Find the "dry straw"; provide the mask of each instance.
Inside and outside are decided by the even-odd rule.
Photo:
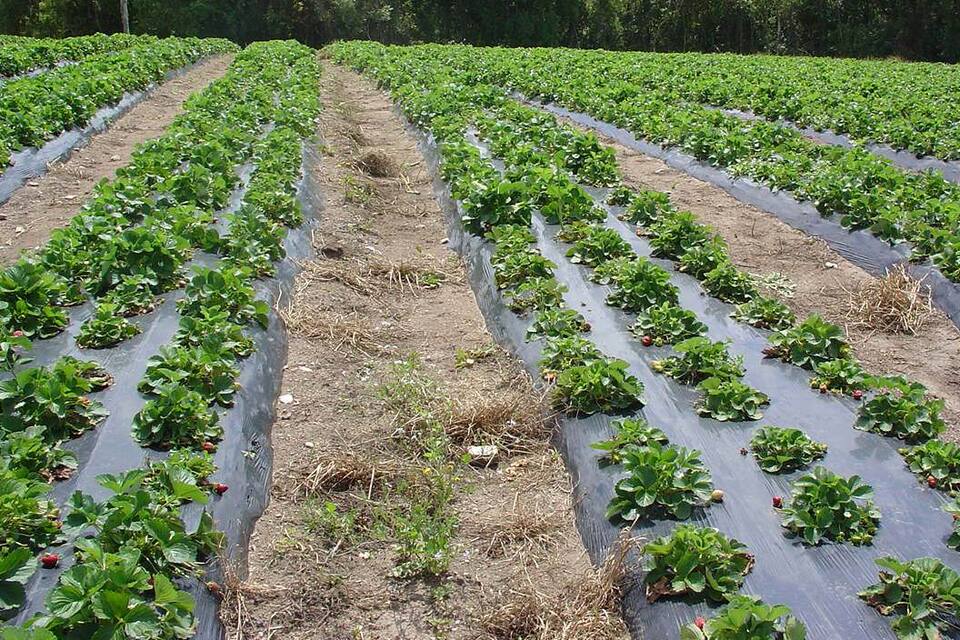
[[[848,294],[846,317],[850,324],[857,327],[883,332],[916,335],[934,312],[929,289],[923,281],[912,278],[903,264],[889,269],[884,277],[869,280],[852,291],[844,289]]]

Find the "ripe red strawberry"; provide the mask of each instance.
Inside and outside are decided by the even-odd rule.
[[[220,483],[216,483],[213,488],[218,495],[222,495],[227,492],[228,488],[227,484]]]
[[[202,448],[205,452],[212,453],[216,451],[217,449],[216,445],[211,442],[207,441],[202,444]]]
[[[643,346],[648,347],[652,345],[653,343],[653,339],[650,335],[645,335],[641,337],[641,342]]]
[[[52,569],[57,567],[59,563],[59,554],[47,553],[42,555],[40,559],[43,567],[47,569]]]
[[[773,496],[772,501],[773,507],[778,509],[782,508],[783,504],[783,498],[780,496]]]
[[[862,399],[863,395],[863,391],[859,389],[857,389],[852,392],[852,396],[855,400],[859,400]]]
[[[701,616],[697,616],[694,621],[695,626],[698,628],[702,630],[704,628],[705,624],[705,619]]]
[[[927,477],[927,483],[930,488],[936,488],[938,484],[937,477],[936,479],[933,475]]]
[[[12,332],[12,336],[17,338],[22,337],[23,337],[24,334],[22,330],[16,330]]]

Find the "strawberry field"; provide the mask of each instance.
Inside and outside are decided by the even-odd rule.
[[[750,123],[695,104],[697,84],[671,92],[631,76],[644,74],[643,56],[548,50],[478,49],[452,46],[390,47],[366,42],[331,46],[333,58],[376,79],[422,135],[424,149],[435,158],[455,242],[472,266],[471,280],[493,331],[543,379],[564,418],[560,445],[577,481],[578,528],[597,562],[623,525],[644,536],[642,585],[629,593],[623,613],[635,637],[727,638],[871,637],[938,638],[953,633],[958,581],[952,483],[959,461],[956,446],[937,438],[947,429],[942,401],[910,377],[867,370],[855,357],[842,329],[815,314],[799,318],[732,263],[723,239],[671,202],[669,194],[624,186],[612,148],[519,97],[542,99],[623,128],[645,142],[674,147],[712,166],[812,202],[824,214],[836,215],[845,229],[866,229],[888,241],[913,240],[910,260],[928,260],[955,281],[956,186],[937,175],[907,172],[865,150],[815,146],[793,129],[756,121]],[[879,131],[921,125],[885,122],[858,132],[889,142]],[[839,123],[845,115],[820,99],[821,123]],[[919,138],[919,134],[895,142],[910,148]],[[792,62],[776,69],[792,79]]]
[[[631,637],[693,640],[859,638],[936,639],[960,637],[960,457],[951,402],[920,365],[935,354],[896,352],[879,368],[866,345],[876,335],[834,320],[832,298],[804,307],[789,304],[795,284],[746,269],[735,232],[712,227],[681,203],[683,190],[658,190],[628,176],[627,161],[663,161],[651,174],[676,171],[801,233],[797,263],[816,242],[851,263],[816,265],[881,280],[892,266],[930,290],[925,309],[903,312],[944,318],[938,334],[903,331],[904,336],[954,335],[960,323],[960,161],[955,70],[946,65],[783,57],[334,43],[320,52],[290,39],[237,46],[227,40],[97,35],[57,40],[0,36],[0,205],[119,114],[165,81],[219,55],[221,74],[188,96],[162,136],[137,144],[124,165],[100,179],[38,246],[13,242],[20,256],[0,267],[0,632],[1,640],[221,638],[232,623],[243,639],[245,610],[295,591],[299,609],[274,611],[256,638],[282,637],[274,618],[305,619],[313,637],[325,637],[309,606],[402,613],[406,586],[429,586],[432,637],[452,637],[437,619],[464,580],[453,541],[467,526],[457,507],[482,482],[509,483],[517,468],[497,445],[475,446],[482,420],[442,394],[418,353],[401,353],[391,344],[408,338],[401,306],[439,342],[438,325],[469,322],[429,301],[428,293],[462,284],[492,335],[547,399],[534,408],[569,472],[576,531],[596,568],[621,552],[615,599],[584,608],[593,613],[619,608]],[[391,415],[389,435],[330,465],[316,467],[301,481],[274,472],[275,420],[322,422],[323,409],[367,423],[375,413],[360,398],[383,364],[393,377],[373,392]],[[293,503],[309,534],[326,538],[323,582],[259,590],[244,583],[247,560],[268,544],[253,534],[271,499]],[[334,598],[323,591],[347,579],[325,570],[340,548],[359,573],[376,571],[378,550],[391,549],[390,592],[373,603]],[[305,406],[281,389],[290,368],[311,375],[331,353],[339,373],[308,383],[340,390],[333,407]],[[429,268],[421,186],[445,217],[447,243],[461,261]],[[392,313],[372,328],[373,313],[341,292],[297,313],[290,299],[331,281]],[[270,563],[295,567],[315,550],[284,521]],[[477,564],[503,553],[508,574],[527,569],[504,528]],[[391,216],[414,221],[401,229],[416,258],[378,244]],[[520,623],[482,628],[494,638],[553,638],[541,611],[539,636]],[[387,137],[384,113],[403,119],[390,149],[416,155],[401,162],[368,150]],[[361,110],[365,89],[342,74],[352,69],[390,96],[380,109]],[[496,344],[455,350],[454,372],[495,356]],[[305,459],[322,446],[288,425],[280,436]],[[320,350],[293,362],[294,337]],[[429,168],[419,188],[403,171],[422,164]],[[359,239],[360,250],[336,243],[343,227]],[[373,197],[385,183],[403,190],[391,200]],[[515,403],[500,419],[514,427],[523,413]],[[357,623],[340,637],[378,637]],[[347,221],[325,237],[324,214]],[[533,451],[515,432],[506,432],[522,454]],[[535,606],[516,617],[533,625]],[[397,296],[382,305],[378,288]]]

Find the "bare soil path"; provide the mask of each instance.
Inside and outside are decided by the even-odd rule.
[[[731,258],[737,266],[751,273],[762,275],[780,273],[793,287],[792,296],[779,296],[801,319],[815,312],[844,328],[856,356],[870,372],[878,374],[902,374],[921,383],[947,402],[944,415],[951,427],[943,438],[960,443],[960,331],[941,311],[933,311],[917,334],[896,334],[857,326],[848,313],[848,303],[857,288],[878,279],[834,252],[824,241],[794,229],[771,214],[739,201],[721,189],[670,167],[662,161],[625,146],[595,131],[604,143],[615,150],[624,181],[629,185],[667,192],[676,206],[692,212],[704,223],[713,227],[728,244]],[[567,124],[584,130],[588,129],[568,120]]]
[[[608,639],[626,637],[610,572],[593,572],[574,526],[569,480],[559,456],[548,443],[553,421],[544,418],[540,398],[519,364],[492,343],[458,257],[445,247],[446,228],[424,159],[383,92],[350,71],[326,63],[320,86],[325,113],[320,132],[328,150],[318,177],[325,186],[326,205],[314,237],[318,258],[305,264],[291,299],[282,308],[290,335],[288,362],[272,440],[275,453],[271,502],[252,537],[248,580],[228,582],[223,610],[229,639],[376,640],[444,638]],[[448,570],[404,577],[403,541],[441,527],[447,516],[457,522],[447,542],[428,556],[449,559]],[[481,467],[460,460],[467,446],[496,445],[497,459]],[[429,524],[416,516],[424,499],[431,504]],[[440,465],[423,450],[436,451],[435,438],[442,441]]]
[[[64,226],[91,194],[94,187],[101,179],[113,177],[117,169],[128,164],[136,145],[161,135],[176,116],[182,113],[184,100],[225,74],[234,56],[227,54],[207,59],[184,73],[160,85],[150,95],[112,123],[107,130],[94,136],[87,145],[75,151],[66,161],[54,164],[46,174],[28,182],[0,207],[0,265],[10,264],[25,250],[42,245],[54,229]]]

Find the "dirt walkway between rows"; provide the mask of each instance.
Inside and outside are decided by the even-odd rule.
[[[112,123],[107,130],[92,137],[89,143],[76,151],[64,162],[55,163],[45,175],[31,180],[0,207],[0,265],[12,263],[23,251],[43,245],[53,230],[63,226],[76,214],[101,179],[114,177],[116,170],[128,164],[136,145],[162,135],[173,119],[183,111],[183,103],[191,95],[225,74],[234,56],[227,54],[211,58],[198,64],[185,73],[158,86],[150,95]]]
[[[230,640],[302,639],[351,640],[510,638],[544,639],[625,638],[615,586],[623,575],[623,560],[594,573],[573,524],[570,482],[560,458],[548,442],[554,423],[543,415],[541,400],[518,363],[491,342],[459,258],[445,247],[446,228],[423,157],[384,94],[352,72],[326,63],[320,87],[325,111],[320,131],[327,150],[318,178],[325,187],[326,206],[313,239],[319,258],[305,264],[291,299],[281,306],[291,338],[273,441],[275,457],[271,503],[252,537],[248,580],[228,582],[223,612]],[[471,446],[496,447],[495,459],[484,459],[493,449],[477,452],[471,465],[463,456]]]
[[[876,278],[833,251],[825,242],[794,229],[771,214],[741,202],[721,189],[670,167],[662,161],[627,147],[595,131],[604,143],[615,150],[624,181],[629,185],[667,192],[676,206],[692,212],[703,222],[713,227],[728,244],[732,260],[742,269],[757,275],[781,274],[793,288],[792,295],[778,295],[801,319],[816,312],[827,320],[843,327],[857,357],[868,371],[878,374],[902,374],[923,384],[947,403],[944,416],[951,425],[944,439],[960,443],[960,331],[941,311],[934,311],[915,335],[890,333],[855,326],[847,310],[853,292]],[[585,130],[590,130],[566,119],[567,124]]]

